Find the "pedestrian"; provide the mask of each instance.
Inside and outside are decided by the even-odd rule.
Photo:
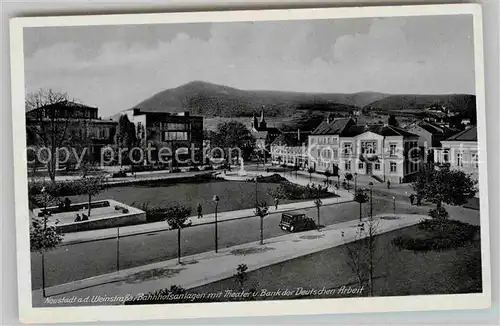
[[[79,214],[77,214],[75,219],[74,222],[80,222],[81,220],[81,218]]]
[[[203,217],[202,210],[202,206],[199,202],[197,206],[198,219]]]
[[[89,220],[88,216],[84,213],[82,213],[82,216],[81,221],[85,221]]]
[[[409,196],[410,204],[413,206],[415,198],[415,195],[413,193]]]
[[[275,206],[275,210],[278,210],[279,200],[278,196],[277,198],[276,196],[274,199]]]
[[[390,189],[391,184],[390,180],[387,180],[387,189]]]
[[[64,201],[64,207],[65,209],[69,209],[71,205],[71,201],[67,196]]]

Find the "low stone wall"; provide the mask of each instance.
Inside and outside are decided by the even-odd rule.
[[[69,224],[57,225],[57,230],[63,233],[77,232],[116,227],[137,224],[146,223],[146,213],[141,211],[141,212],[122,214],[116,216],[99,218],[98,219],[76,222]]]
[[[146,214],[144,211],[110,199],[101,201],[93,202],[91,206],[108,207],[113,207],[115,208],[113,212],[105,216],[94,217],[90,215],[89,220],[76,222],[54,224],[59,232],[64,233],[87,231],[92,230],[125,226],[137,224],[146,223]],[[77,207],[83,206],[88,207],[88,204],[80,203],[82,204],[71,205]],[[53,215],[51,219],[57,219],[57,215]],[[106,202],[106,206],[102,204]]]

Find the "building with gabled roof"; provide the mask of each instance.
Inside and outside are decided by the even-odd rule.
[[[478,180],[479,166],[480,159],[479,156],[478,140],[477,135],[477,127],[473,126],[462,131],[442,141],[441,142],[442,147],[434,150],[435,163],[439,164],[449,164],[451,169],[458,169],[470,174],[471,174],[474,179]]]
[[[308,136],[308,151],[309,165],[319,172],[339,170],[340,175],[350,173],[365,174],[375,176],[384,181],[398,182],[404,182],[408,180],[419,171],[418,152],[417,142],[418,136],[401,128],[385,124],[372,124],[360,125],[351,117],[324,121]]]
[[[308,136],[312,133],[309,131],[304,132],[299,129],[295,132],[284,132],[280,135],[272,142],[270,147],[271,159],[272,164],[276,164],[280,165],[284,164],[288,166],[295,166],[301,169],[305,169],[308,163],[307,152]]]

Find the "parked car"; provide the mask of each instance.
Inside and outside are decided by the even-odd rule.
[[[299,231],[310,230],[315,228],[315,223],[313,219],[304,214],[283,213],[280,220],[279,227],[283,230],[291,232],[295,232]]]

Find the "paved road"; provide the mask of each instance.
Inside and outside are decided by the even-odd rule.
[[[117,239],[107,239],[93,242],[65,245],[45,253],[46,282],[47,286],[60,284],[101,274],[116,271]],[[177,256],[177,231],[161,231],[139,235],[120,238],[119,245],[120,252],[119,263],[121,269],[133,267],[173,258]],[[257,217],[223,222],[218,224],[219,234],[219,248],[227,247],[259,240],[260,234],[260,223]],[[190,255],[214,249],[214,224],[190,227],[182,231],[182,255]],[[321,207],[321,225],[328,225],[349,220],[356,219],[359,215],[359,204],[351,202]],[[264,219],[264,238],[276,237],[284,233],[278,226],[281,214],[271,214]],[[32,288],[41,288],[41,256],[37,253],[32,253]],[[374,201],[373,214],[386,212],[393,213],[393,201],[381,199]],[[399,202],[397,206],[397,212],[413,213],[426,212],[428,207],[410,207]],[[315,219],[317,215],[315,208],[302,210]],[[364,204],[364,214],[369,214],[369,204]]]

